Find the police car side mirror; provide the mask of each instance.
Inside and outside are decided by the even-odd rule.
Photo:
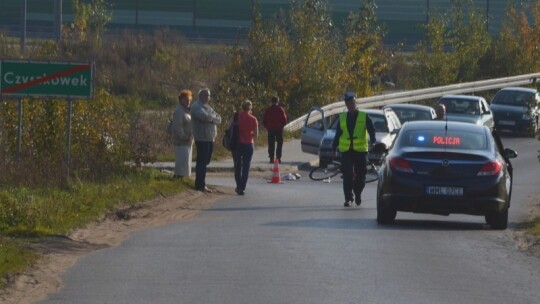
[[[508,148],[505,148],[504,152],[506,157],[510,159],[511,158],[516,158],[518,156],[516,151]]]

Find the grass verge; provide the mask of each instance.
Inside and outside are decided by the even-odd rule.
[[[525,222],[518,224],[517,228],[520,230],[526,230],[528,234],[538,237],[540,237],[540,217],[536,217],[536,218],[530,221]]]
[[[119,205],[130,206],[161,196],[170,196],[184,191],[193,187],[193,180],[179,180],[173,179],[168,175],[152,169],[146,169],[138,171],[132,171],[127,174],[114,178],[106,183],[88,183],[79,181],[73,182],[68,189],[32,189],[21,187],[10,187],[0,186],[0,279],[0,288],[5,287],[12,277],[33,265],[39,258],[38,254],[27,249],[25,245],[31,239],[51,235],[64,235],[77,228],[83,227],[90,222],[97,220],[111,212]]]
[[[14,275],[22,272],[29,267],[35,264],[39,257],[37,254],[24,248],[19,240],[12,238],[0,237],[0,279],[0,288],[3,288],[10,282]]]

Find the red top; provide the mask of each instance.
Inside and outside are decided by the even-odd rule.
[[[278,105],[273,105],[266,109],[263,118],[263,126],[269,131],[282,131],[287,122],[287,116],[283,107]]]
[[[254,133],[258,126],[258,122],[255,116],[254,116],[248,112],[243,111],[239,113],[238,118],[239,139],[239,143],[246,144],[250,144],[254,143]]]

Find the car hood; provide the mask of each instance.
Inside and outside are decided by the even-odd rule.
[[[446,116],[449,121],[456,121],[469,123],[478,124],[479,120],[480,122],[480,117],[478,116],[469,115],[453,114],[447,114]]]
[[[502,105],[493,104],[491,105],[491,109],[493,112],[500,113],[520,114],[527,112],[527,108],[522,106],[518,106]]]

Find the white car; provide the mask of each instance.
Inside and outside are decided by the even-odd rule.
[[[332,144],[339,121],[339,114],[332,117],[325,117],[324,112],[319,107],[313,107],[307,115],[301,136],[301,146],[303,152],[313,154],[319,156],[319,165],[324,166],[332,161],[334,151]],[[397,116],[391,108],[382,110],[368,109],[359,109],[368,115],[372,121],[376,131],[376,137],[377,143],[384,143],[387,147],[391,146],[396,135],[401,127],[401,123]],[[308,125],[309,117],[317,114],[321,115],[322,119]]]

